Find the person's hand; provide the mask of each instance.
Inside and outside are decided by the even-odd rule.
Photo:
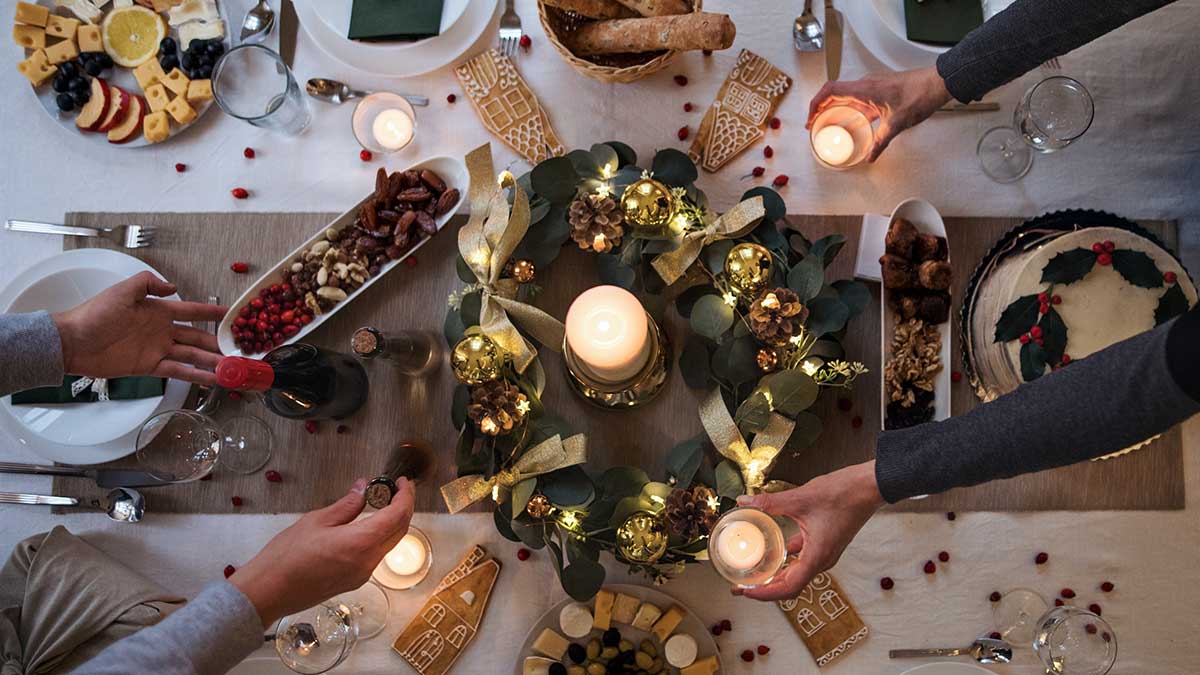
[[[365,479],[359,479],[344,497],[328,507],[308,513],[277,535],[252,559],[230,577],[229,581],[245,595],[256,609],[265,627],[282,617],[316,605],[340,593],[355,589],[367,582],[376,566],[407,532],[414,508],[415,492],[412,482],[402,476],[396,482],[399,490],[389,505],[367,518],[355,520],[365,506]]]
[[[935,67],[870,76],[854,81],[829,81],[819,90],[810,103],[810,111],[806,128],[810,128],[816,116],[830,105],[849,105],[863,112],[873,121],[880,120],[868,161],[874,162],[900,132],[923,121],[952,99]]]
[[[108,378],[136,375],[149,375],[173,378],[201,384],[216,385],[216,378],[213,372],[221,356],[215,336],[203,330],[174,323],[178,321],[219,321],[227,311],[225,307],[200,303],[158,299],[176,293],[176,286],[160,279],[150,272],[144,271],[103,291],[79,306],[52,316],[61,338],[65,372],[69,374]]]
[[[815,575],[832,567],[861,528],[884,503],[877,486],[874,474],[874,461],[848,467],[814,479],[800,487],[781,492],[738,497],[738,506],[751,506],[772,514],[787,516],[796,521],[799,531],[787,540],[789,554],[798,554],[776,578],[766,585],[744,590],[735,588],[734,592],[757,600],[772,601],[796,597]]]

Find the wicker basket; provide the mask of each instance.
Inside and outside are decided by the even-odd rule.
[[[566,62],[583,75],[608,83],[626,83],[636,81],[666,68],[680,52],[674,50],[631,54],[598,55],[585,58],[576,56],[560,42],[559,36],[569,33],[591,19],[554,7],[547,6],[543,0],[538,0],[539,18],[546,34],[555,48]],[[692,12],[701,12],[702,0],[691,0]]]

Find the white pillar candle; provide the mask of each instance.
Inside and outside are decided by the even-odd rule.
[[[372,125],[372,133],[375,139],[381,146],[390,150],[397,150],[407,145],[413,137],[413,121],[404,111],[392,108],[384,110],[377,114]]]
[[[855,152],[854,140],[850,132],[841,126],[832,124],[819,130],[813,138],[813,146],[820,158],[827,163],[833,166],[839,166],[847,162]]]
[[[592,375],[607,382],[624,382],[635,376],[646,365],[651,353],[648,319],[644,308],[633,294],[616,286],[606,285],[592,288],[579,295],[568,310],[565,329],[567,343],[573,353]]]
[[[410,576],[420,572],[424,566],[428,553],[421,539],[411,533],[405,535],[392,550],[385,555],[385,563],[392,572],[399,576]]]
[[[761,562],[766,552],[766,540],[764,534],[753,523],[742,521],[730,522],[720,533],[717,543],[717,550],[723,563],[729,567],[739,571],[750,570]]]

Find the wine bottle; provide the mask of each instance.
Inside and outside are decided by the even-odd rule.
[[[294,419],[342,419],[354,413],[366,402],[368,394],[368,379],[364,367],[350,356],[299,343],[275,348],[261,360],[239,357],[224,357],[215,369],[219,384],[227,390],[264,392],[265,405],[273,412],[283,417]]]

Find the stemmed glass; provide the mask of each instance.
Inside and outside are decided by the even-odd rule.
[[[1019,588],[1006,592],[992,607],[994,626],[1006,641],[1014,645],[1028,645],[1032,643],[1041,617],[1044,615],[1049,605],[1041,595],[1029,589]]]
[[[1047,77],[1029,89],[1015,109],[1013,125],[992,128],[985,132],[978,143],[977,152],[983,171],[995,181],[1004,183],[1013,182],[1023,177],[1033,164],[1034,152],[1049,153],[1064,148],[1082,136],[1090,126],[1094,117],[1094,102],[1088,90],[1077,80],[1064,76]]]
[[[1111,669],[1116,659],[1117,645],[1115,634],[1110,626],[1099,616],[1091,612],[1071,606],[1053,608],[1038,620],[1033,645],[1035,651],[1050,675],[1106,675]]]
[[[280,620],[275,632],[275,648],[282,662],[291,670],[308,675],[314,675],[327,672],[343,662],[349,657],[358,640],[371,638],[380,633],[386,625],[390,602],[386,592],[372,581],[355,590]]]
[[[175,482],[190,482],[206,477],[216,468],[219,457],[221,466],[241,474],[251,474],[264,467],[271,457],[273,434],[262,419],[251,416],[233,417],[220,424],[210,417],[191,410],[173,410],[163,412],[147,420],[139,431],[136,441],[136,455],[139,465],[156,477]]]

